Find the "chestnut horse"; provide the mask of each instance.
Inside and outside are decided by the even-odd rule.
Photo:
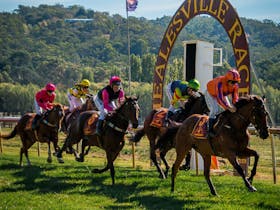
[[[227,158],[243,179],[246,186],[250,192],[256,191],[255,187],[252,186],[252,182],[255,175],[259,157],[258,153],[254,150],[248,148],[249,136],[247,129],[250,123],[255,127],[262,139],[265,139],[269,136],[267,122],[267,113],[262,98],[255,96],[249,96],[245,97],[241,97],[236,104],[237,111],[233,113],[226,111],[220,114],[218,121],[214,127],[216,133],[215,137],[208,140],[196,138],[192,133],[197,122],[203,116],[199,115],[193,115],[186,119],[181,126],[180,126],[176,135],[176,150],[177,156],[172,168],[172,176],[171,191],[174,191],[175,180],[179,167],[187,152],[193,148],[200,153],[204,161],[204,175],[212,194],[217,196],[217,193],[210,178],[210,174],[211,156],[214,155]],[[247,158],[252,156],[254,157],[254,164],[249,178],[246,178],[242,168],[237,161],[237,157],[243,158]]]
[[[86,96],[86,100],[84,104],[79,108],[74,110],[71,112],[70,113],[68,106],[65,110],[65,116],[63,119],[61,127],[61,131],[67,134],[70,126],[73,121],[78,118],[79,114],[82,112],[90,110],[97,110],[97,108],[95,104],[93,99],[94,97],[94,95],[88,94]]]
[[[38,129],[34,130],[31,129],[31,124],[36,114],[34,113],[27,113],[21,117],[17,124],[11,133],[7,135],[1,136],[5,139],[9,139],[14,137],[19,134],[22,142],[22,146],[20,150],[20,164],[22,167],[22,156],[24,152],[27,161],[27,165],[31,165],[28,155],[28,149],[37,141],[48,144],[48,158],[47,160],[49,163],[52,162],[51,151],[50,146],[50,142],[52,142],[56,153],[59,149],[58,144],[58,132],[61,125],[61,122],[64,116],[64,110],[62,104],[54,104],[53,108],[45,113],[39,121]]]
[[[140,109],[138,103],[138,98],[134,97],[126,97],[124,102],[120,106],[119,108],[115,110],[113,114],[107,116],[105,120],[102,135],[100,138],[94,134],[95,129],[91,134],[87,134],[83,131],[85,126],[94,114],[97,118],[99,114],[95,111],[88,111],[81,113],[76,124],[76,127],[75,125],[71,126],[70,131],[68,135],[68,141],[79,142],[82,138],[82,148],[81,152],[80,157],[76,157],[76,161],[83,162],[84,160],[84,151],[86,146],[96,146],[106,151],[107,165],[102,169],[96,169],[92,171],[95,173],[102,173],[110,169],[110,172],[112,180],[112,184],[116,183],[115,182],[115,172],[113,163],[119,153],[122,149],[124,145],[124,137],[127,131],[130,121],[134,129],[138,127],[138,118]],[[63,162],[62,157],[62,156],[57,155],[59,163]]]
[[[168,151],[175,147],[175,133],[173,134],[174,140],[171,138],[159,145],[157,145],[157,142],[160,136],[161,136],[167,131],[168,127],[164,127],[158,128],[150,125],[152,121],[155,114],[159,111],[155,109],[150,112],[150,113],[145,119],[143,128],[139,129],[132,140],[134,142],[139,142],[144,135],[146,135],[149,141],[150,145],[150,157],[157,169],[159,173],[159,177],[164,179],[167,177],[169,169],[170,168],[165,158]],[[185,107],[178,112],[175,113],[170,119],[178,122],[182,122],[189,116],[193,114],[205,114],[209,112],[208,108],[205,101],[204,95],[201,93],[199,93],[199,96],[191,96],[185,104]],[[157,160],[156,153],[156,149],[160,149],[160,157],[163,162],[165,166],[165,171],[161,168]],[[188,154],[186,157],[186,164],[189,164],[190,155]],[[181,167],[184,169],[189,168],[189,165],[185,165]]]

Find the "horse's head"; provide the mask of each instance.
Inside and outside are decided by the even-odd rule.
[[[120,110],[125,117],[129,119],[129,120],[132,124],[133,128],[137,128],[138,126],[138,121],[140,109],[138,103],[138,97],[125,97],[125,101],[123,103],[120,108]]]
[[[58,123],[57,127],[60,127],[61,122],[65,114],[64,111],[64,106],[58,103],[56,104],[54,104],[52,109],[47,112],[46,114],[47,120],[49,123],[56,124]]]
[[[97,110],[96,106],[94,102],[94,95],[90,94],[86,94],[86,102],[82,105],[81,109],[82,111],[93,110]]]
[[[258,132],[261,138],[266,139],[269,135],[269,133],[267,123],[267,116],[268,116],[267,112],[265,108],[263,99],[260,97],[254,96],[253,99],[254,103],[254,107],[253,107],[251,123],[252,123]]]
[[[258,132],[261,138],[266,139],[269,135],[269,133],[267,123],[267,112],[265,108],[263,99],[261,97],[255,96],[248,96],[250,97],[242,98],[241,98],[237,104],[237,108],[240,109],[241,107],[245,107],[241,109],[245,110],[243,111],[248,117],[249,122],[252,123]],[[246,105],[241,105],[245,103],[241,101],[247,101]]]
[[[186,118],[193,114],[206,114],[210,111],[209,110],[206,104],[204,95],[200,92],[196,92],[198,93],[189,97],[185,104],[184,109],[180,110],[172,116],[172,120],[174,120],[180,122],[184,121]]]

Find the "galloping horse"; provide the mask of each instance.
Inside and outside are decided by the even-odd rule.
[[[181,126],[180,126],[176,135],[176,150],[177,156],[172,168],[172,176],[171,191],[174,192],[175,179],[180,165],[186,153],[193,148],[200,153],[204,161],[204,175],[212,194],[217,195],[216,191],[210,178],[211,155],[221,156],[219,157],[227,158],[243,179],[246,186],[250,192],[256,191],[255,187],[252,186],[253,177],[255,176],[259,157],[256,151],[248,148],[249,136],[247,129],[250,123],[252,123],[258,132],[261,138],[265,139],[269,136],[267,124],[267,115],[262,98],[255,96],[249,96],[245,97],[241,97],[236,104],[237,111],[234,113],[227,111],[221,113],[214,128],[217,135],[209,140],[196,137],[193,132],[197,125],[204,116],[196,114],[191,116],[185,120]],[[246,158],[246,157],[254,156],[254,164],[249,179],[246,178],[242,168],[237,161],[237,157]],[[168,138],[168,136],[164,136],[161,138]]]
[[[22,167],[22,156],[24,152],[27,161],[27,165],[31,165],[28,155],[28,149],[37,141],[44,143],[44,142],[48,143],[48,158],[47,160],[49,163],[52,162],[51,151],[50,146],[50,142],[53,142],[53,145],[56,152],[59,150],[58,143],[58,132],[61,125],[61,122],[64,116],[64,112],[62,104],[54,104],[53,108],[45,113],[42,118],[39,122],[38,130],[32,130],[31,125],[33,120],[35,116],[35,113],[27,113],[21,117],[17,124],[11,133],[7,135],[1,136],[5,139],[9,139],[14,137],[19,134],[22,142],[22,146],[20,150],[20,164]]]
[[[81,108],[73,110],[71,113],[69,110],[69,108],[65,109],[65,116],[63,119],[61,127],[61,131],[67,134],[70,126],[72,122],[78,118],[79,114],[85,111],[92,110],[97,110],[97,108],[93,100],[94,96],[90,94],[87,94],[86,97],[86,101],[81,107]]]
[[[150,146],[150,157],[157,169],[159,173],[161,178],[165,179],[167,177],[169,168],[170,168],[165,158],[166,153],[171,149],[175,147],[175,140],[171,139],[160,145],[157,145],[158,138],[166,132],[168,128],[166,127],[162,127],[158,128],[150,125],[152,121],[154,116],[159,110],[153,109],[150,113],[145,119],[143,128],[138,130],[132,140],[134,142],[139,142],[145,134],[149,140]],[[199,97],[195,96],[191,96],[185,104],[185,108],[176,114],[171,117],[171,119],[177,122],[181,122],[189,116],[193,114],[199,114],[208,113],[209,111],[205,101],[204,95],[201,92]],[[156,155],[156,151],[159,147],[160,151],[160,157],[165,165],[166,170],[164,172],[158,163]],[[186,158],[186,162],[190,158],[189,154]],[[186,168],[189,166],[182,166],[182,168]]]
[[[102,136],[100,138],[94,134],[96,128],[93,128],[92,132],[87,134],[84,129],[87,124],[93,119],[92,117],[98,118],[97,112],[93,111],[89,111],[81,113],[75,126],[71,127],[68,137],[69,140],[76,142],[80,141],[82,138],[82,149],[80,157],[76,157],[76,160],[82,162],[84,161],[84,151],[86,146],[95,146],[99,147],[104,150],[105,150],[107,159],[107,164],[105,168],[101,169],[96,169],[92,171],[95,173],[101,173],[107,171],[109,168],[112,180],[112,184],[116,183],[114,178],[115,172],[113,163],[119,153],[122,149],[124,145],[124,138],[130,121],[134,129],[138,127],[138,118],[140,110],[138,104],[138,98],[134,97],[126,97],[123,103],[112,115],[108,115],[105,120],[103,130]],[[58,156],[58,161],[61,162],[62,158]],[[96,124],[96,121],[93,123]]]

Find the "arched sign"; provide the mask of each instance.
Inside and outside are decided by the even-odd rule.
[[[171,20],[163,38],[161,44],[158,54],[154,73],[153,90],[153,109],[162,107],[164,78],[169,56],[173,46],[180,32],[190,19],[200,14],[206,14],[211,16],[218,20],[222,24],[228,35],[231,41],[236,62],[236,67],[240,74],[241,78],[241,82],[239,85],[239,91],[242,96],[250,93],[250,62],[248,44],[244,30],[240,20],[235,10],[229,2],[228,0],[186,0],[177,11]]]

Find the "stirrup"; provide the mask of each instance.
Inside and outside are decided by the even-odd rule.
[[[216,133],[212,132],[208,132],[207,134],[207,138],[212,138],[216,137]]]

